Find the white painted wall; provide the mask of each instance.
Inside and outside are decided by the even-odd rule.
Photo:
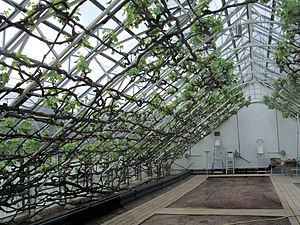
[[[248,168],[267,167],[269,164],[270,157],[292,158],[296,158],[297,154],[297,122],[291,118],[283,118],[280,112],[275,110],[270,110],[262,103],[254,103],[247,107],[239,110],[238,114],[233,116],[214,131],[220,131],[221,149],[223,156],[224,170],[225,168],[227,152],[237,150],[240,154],[240,156],[251,162],[249,163],[240,158],[235,158],[235,168]],[[193,169],[206,169],[206,165],[210,169],[212,169],[214,145],[214,132],[200,141],[184,154],[183,157],[175,162],[172,168],[179,171],[183,167]],[[264,154],[260,155],[257,154],[257,139],[262,139]],[[280,150],[285,150],[287,155],[283,157],[279,154]],[[210,151],[207,155],[208,160],[206,162],[206,155],[205,151]],[[187,152],[191,157],[187,158],[184,156]]]

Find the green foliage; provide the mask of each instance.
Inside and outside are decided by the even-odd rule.
[[[265,3],[269,3],[271,1],[269,0],[260,0],[260,2]]]
[[[212,62],[210,66],[211,72],[214,74],[219,74],[224,72],[225,71],[229,71],[229,72],[233,70],[234,66],[232,61],[229,61],[222,58],[215,58]],[[230,77],[226,79],[226,80],[230,81]]]
[[[106,40],[106,43],[110,46],[114,48],[116,48],[120,50],[123,48],[123,47],[124,46],[119,43],[117,35],[113,30],[109,29],[103,28],[102,32],[103,36],[103,40]],[[112,51],[112,55],[113,54],[116,52]]]
[[[160,106],[161,105],[163,100],[159,93],[155,92],[151,93],[151,94],[149,98],[149,100],[151,103],[152,104],[148,105],[149,108],[153,110],[154,109]]]
[[[70,12],[71,11],[70,8],[71,4],[69,1],[63,0],[52,0],[48,2],[52,3],[51,6],[51,7],[53,10],[53,17],[58,19],[59,22],[64,25],[65,24],[72,18]],[[73,16],[73,19],[78,21],[79,19],[79,12],[75,12]]]
[[[295,116],[299,111],[300,107],[298,99],[299,99],[299,88],[300,82],[299,78],[300,74],[300,68],[298,60],[299,56],[299,49],[300,45],[299,40],[299,33],[296,31],[299,30],[300,24],[300,0],[288,0],[286,1],[280,1],[276,2],[277,15],[279,16],[283,25],[283,29],[285,32],[285,36],[281,41],[277,43],[277,48],[275,54],[275,59],[279,68],[282,73],[286,74],[286,76],[275,81],[273,87],[273,91],[271,95],[263,98],[264,103],[270,108],[280,110],[283,114],[284,117]]]
[[[58,104],[60,101],[60,99],[57,94],[55,89],[53,88],[49,88],[46,93],[48,95],[43,99],[44,103],[45,101],[46,107],[51,109],[56,110],[58,106]]]
[[[109,39],[113,45],[116,45],[118,43],[118,39],[116,33],[113,32],[113,30],[104,28],[102,31],[103,37],[103,39]]]
[[[174,88],[169,88],[168,87],[167,92],[172,95],[176,93],[176,89]]]
[[[11,10],[12,9],[8,8],[6,9],[1,12],[0,11],[0,15],[2,15],[6,17],[8,17],[11,11]]]
[[[45,161],[39,165],[39,168],[38,166],[37,171],[41,172],[42,173],[47,173],[51,171],[52,170],[56,170],[56,169],[58,165],[58,163],[54,156],[50,156],[48,157],[47,157]]]
[[[90,42],[88,40],[88,36],[84,36],[81,40],[81,46],[83,47],[90,48],[91,46]]]
[[[39,13],[38,9],[38,5],[34,2],[29,1],[27,4],[26,8],[27,10],[26,14],[27,16],[27,21],[25,25],[26,26],[28,27],[30,31],[33,31],[35,27],[35,22],[38,18],[38,13]]]
[[[0,174],[4,174],[7,173],[6,166],[7,168],[7,160],[3,160],[5,161],[0,161]]]
[[[160,11],[156,8],[158,7],[151,7],[152,1],[150,0],[132,0],[127,3],[124,8],[124,11],[123,15],[126,14],[125,26],[130,27],[136,27],[136,28],[140,25],[143,20],[143,14],[146,12],[144,11],[148,12],[148,16],[153,18],[154,16],[155,18],[154,12],[158,13]]]
[[[59,81],[62,79],[62,75],[57,73],[56,71],[49,71],[49,72],[45,74],[45,78],[49,78],[50,81],[54,83],[54,82]]]
[[[30,173],[29,179],[41,177],[41,185],[48,185],[49,178],[60,176],[59,181],[53,181],[56,187],[66,179],[77,178],[74,187],[85,193],[97,191],[96,182],[89,186],[89,176],[96,165],[102,167],[97,176],[107,169],[114,169],[115,174],[123,170],[134,168],[143,163],[147,167],[149,162],[153,163],[159,174],[161,168],[170,164],[176,155],[180,155],[188,145],[195,142],[207,132],[210,124],[217,126],[241,107],[246,105],[242,90],[236,87],[236,76],[232,73],[233,63],[221,58],[219,52],[208,53],[208,43],[204,45],[205,50],[192,48],[202,44],[204,38],[222,30],[221,20],[212,16],[201,17],[208,4],[203,3],[198,12],[199,18],[191,15],[191,21],[197,21],[191,27],[178,23],[178,29],[167,30],[180,19],[179,14],[169,15],[168,11],[164,11],[161,1],[143,0],[133,0],[127,2],[123,9],[126,16],[125,25],[131,28],[138,27],[143,24],[147,27],[146,33],[133,37],[142,44],[136,48],[136,52],[120,54],[124,59],[116,70],[117,76],[112,72],[107,84],[103,88],[97,87],[86,75],[91,72],[90,63],[91,58],[79,54],[75,67],[81,76],[71,74],[67,77],[40,63],[41,74],[47,69],[43,81],[39,83],[40,76],[35,76],[37,85],[28,92],[34,101],[37,94],[38,101],[43,99],[30,115],[27,110],[15,116],[19,119],[5,118],[0,121],[0,128],[5,134],[18,136],[15,138],[10,138],[0,143],[0,149],[14,159],[10,162],[22,162],[29,159],[29,166],[34,165],[36,170]],[[70,42],[80,27],[72,27],[70,1],[54,0],[29,4],[27,14],[29,28],[33,31],[35,23],[44,12],[38,10],[42,3],[47,5],[47,15],[51,14],[68,28],[59,33],[59,39],[68,33],[66,37]],[[96,40],[96,34],[91,39],[114,51],[121,49],[117,33],[110,29],[103,29],[101,40]],[[36,62],[19,52],[13,66],[20,71],[22,67]],[[82,97],[81,88],[87,90],[90,100],[86,108],[77,114]],[[88,31],[75,48],[80,47],[90,48]],[[75,192],[70,181],[64,197],[68,195],[67,191]],[[72,19],[79,22],[80,14],[76,12]],[[60,81],[71,76],[69,84]],[[44,80],[52,82],[48,87]],[[2,73],[7,73],[7,69],[3,67]],[[6,166],[0,163],[0,170]],[[188,34],[179,29],[189,30]],[[151,87],[155,87],[150,90],[151,94],[146,93]],[[105,185],[101,183],[100,192]],[[39,154],[33,155],[39,149]],[[57,44],[53,44],[55,50]]]
[[[89,67],[89,63],[85,58],[83,55],[79,55],[78,60],[76,62],[76,67],[78,71],[84,73],[84,74],[89,73],[92,71]]]
[[[33,122],[31,122],[27,120],[23,120],[19,126],[18,128],[21,133],[28,134],[32,133],[35,129],[32,123]]]
[[[13,152],[11,153],[14,153],[18,148],[19,150],[20,145],[22,142],[22,140],[18,138],[14,138],[8,139],[7,137],[7,139],[2,141],[0,144],[0,148],[1,152],[5,154]]]
[[[74,98],[70,98],[66,95],[65,94],[62,98],[62,102],[65,102],[64,112],[69,113],[74,113],[74,110],[80,107],[80,106],[79,102],[75,99]]]
[[[71,18],[76,21],[79,22],[80,20],[81,13],[79,12],[80,8],[78,8],[74,13]]]
[[[2,66],[0,66],[0,88],[2,88],[6,85],[4,84],[7,84],[9,80],[9,75],[6,67]]]
[[[36,140],[30,139],[29,139],[25,141],[22,146],[24,151],[27,153],[29,153],[37,151],[40,145],[40,142]]]
[[[13,60],[12,65],[14,67],[18,67],[22,65],[26,65],[30,64],[30,59],[28,58],[29,57],[23,54],[21,53],[23,52],[19,51],[15,53],[15,54],[18,59],[19,60]]]
[[[223,24],[221,18],[217,18],[214,16],[207,16],[199,19],[190,27],[190,31],[191,31],[188,36],[190,36],[190,43],[193,44],[197,44],[202,43],[205,38],[212,35],[213,33],[222,31],[223,29]],[[201,13],[202,9],[203,8],[201,8],[197,11]],[[213,41],[209,44],[214,44]]]
[[[294,27],[295,25],[299,30],[300,24],[300,1],[298,0],[285,0],[283,1],[278,1],[277,4],[278,4],[277,8],[277,12],[281,19],[281,20],[284,24],[284,29],[288,30]]]
[[[15,123],[13,119],[8,117],[9,118],[4,118],[0,120],[0,128],[2,131],[7,132],[7,131],[15,126]]]

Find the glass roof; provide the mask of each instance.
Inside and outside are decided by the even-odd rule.
[[[123,181],[120,177],[115,183],[102,180],[112,171],[117,175],[125,169],[134,173],[138,167],[153,171],[159,176],[163,176],[174,160],[179,157],[191,146],[211,132],[241,108],[252,102],[261,101],[263,96],[271,92],[275,80],[286,75],[278,70],[274,57],[277,43],[283,36],[282,26],[275,13],[275,0],[268,3],[256,0],[241,1],[237,0],[101,0],[76,0],[72,1],[46,0],[0,0],[0,131],[0,170],[5,170],[7,175],[0,177],[1,194],[0,201],[6,201],[5,211],[10,214],[16,211],[18,189],[24,186],[20,181],[24,173],[33,178],[26,181],[30,187],[52,186],[48,181],[62,175],[71,180],[66,199],[103,191],[115,191]],[[49,196],[45,191],[45,198],[32,206],[28,203],[18,210],[22,212],[31,207],[42,208],[47,206],[48,197],[54,202],[59,202],[62,195]],[[100,177],[101,181],[92,183],[87,187],[82,184],[80,179],[90,175]],[[66,184],[59,180],[52,189]],[[73,180],[79,181],[73,186]]]
[[[274,54],[276,50],[276,42],[282,39],[282,33],[281,24],[275,14],[275,8],[270,5],[254,3],[229,9],[222,12],[222,16],[225,26],[224,30],[217,41],[218,45],[217,48],[220,48],[223,57],[234,61],[235,69],[235,73],[239,75],[239,81],[243,86],[245,91],[245,95],[250,96],[252,101],[261,101],[262,97],[271,91],[273,82],[278,78],[284,76],[284,74],[280,73],[274,59]]]
[[[79,8],[76,14],[79,23],[74,26],[68,25],[62,26],[51,14],[44,12],[36,24],[32,35],[12,26],[4,29],[0,37],[1,49],[7,51],[20,51],[31,59],[51,65],[60,62],[61,68],[75,76],[76,62],[81,55],[90,62],[91,73],[87,76],[93,81],[103,85],[110,83],[110,87],[133,94],[141,90],[147,94],[152,87],[144,88],[142,82],[132,82],[123,75],[127,64],[131,64],[137,59],[136,52],[141,44],[140,40],[145,38],[147,34],[147,28],[144,23],[135,28],[128,28],[123,25],[126,15],[123,9],[124,1],[72,1],[71,9]],[[239,75],[239,82],[244,84],[246,94],[257,100],[261,100],[261,95],[257,96],[254,92],[263,94],[270,88],[273,80],[281,76],[273,59],[276,41],[281,39],[281,25],[275,15],[271,4],[252,3],[246,4],[241,1],[209,1],[210,10],[215,11],[214,15],[221,18],[224,28],[222,32],[207,37],[205,41],[216,38],[216,49],[220,50],[222,57],[234,61],[235,73]],[[173,1],[166,1],[168,9],[180,20],[182,25],[190,21],[193,13],[187,1]],[[20,21],[26,14],[22,8],[31,1],[1,1],[1,8],[6,10],[9,14],[9,18],[13,21]],[[5,102],[11,103],[24,100],[24,95],[13,92],[1,97],[0,103]],[[92,99],[94,95],[93,90],[88,84],[76,88],[75,92],[88,99]],[[10,70],[10,80],[6,85],[9,89],[14,87],[16,83],[21,81],[18,71]],[[118,41],[118,45],[114,47],[116,51],[107,46],[107,37],[112,31]],[[73,81],[65,78],[56,84],[61,87],[74,87],[77,81]],[[164,30],[168,33],[176,29],[175,21],[171,21],[165,24]],[[38,97],[31,97],[24,106],[29,107],[38,103]],[[65,35],[71,36],[76,33],[70,42],[64,42]],[[9,63],[12,59],[2,54],[1,60]],[[18,88],[28,88],[30,82],[23,82]],[[85,47],[78,45],[83,39],[90,44]],[[192,6],[199,7],[197,1],[193,1]],[[164,75],[173,69],[166,67]],[[147,62],[155,60],[145,57]],[[49,81],[45,80],[45,85],[51,85]],[[29,72],[34,73],[36,68],[32,68]],[[187,27],[185,33],[189,32]],[[24,80],[29,78],[24,76]],[[35,91],[37,96],[39,91]]]

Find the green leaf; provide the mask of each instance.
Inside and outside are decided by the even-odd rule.
[[[1,13],[3,16],[8,17],[10,13],[11,9],[10,8],[6,10],[5,10]]]
[[[62,75],[57,73],[56,71],[49,71],[45,76],[45,78],[50,78],[48,79],[52,82],[59,81],[62,79]]]
[[[9,76],[7,70],[7,68],[2,66],[0,68],[0,88],[2,88],[6,85],[4,84],[7,84],[9,80]]]
[[[23,54],[21,53],[23,52],[19,51],[17,53],[16,51],[16,56],[20,59],[19,64],[22,60],[23,62],[21,63],[30,64],[30,59],[28,58],[29,57]]]
[[[92,71],[89,67],[89,62],[85,59],[86,58],[82,55],[81,54],[76,62],[76,67],[78,71],[86,73],[90,73]]]
[[[20,132],[23,133],[27,134],[32,133],[32,132],[34,129],[34,128],[30,122],[28,121],[23,121],[19,127]]]
[[[36,140],[29,139],[25,141],[22,146],[23,146],[23,148],[27,153],[30,152],[35,152],[38,148],[40,146],[40,142]]]

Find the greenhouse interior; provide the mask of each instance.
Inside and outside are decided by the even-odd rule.
[[[152,193],[152,206],[130,210],[95,224],[225,224],[224,218],[221,223],[209,221],[220,216],[251,220],[266,220],[252,224],[300,224],[299,133],[300,85],[300,0],[37,0],[0,0],[0,224],[84,224],[121,206],[143,199],[147,194]],[[279,206],[247,207],[243,205],[246,201],[237,188],[247,190],[253,186],[248,196],[267,192],[278,200]],[[230,204],[208,207],[202,205],[211,198],[219,198],[219,203],[226,199],[239,201],[243,206],[230,209]],[[196,206],[185,208],[175,201],[187,202],[200,198]],[[227,190],[224,197],[216,197],[223,193],[214,188],[219,184]],[[171,191],[155,198],[153,192],[165,190]],[[211,188],[195,190],[213,181]],[[248,185],[244,186],[234,183],[241,178]],[[195,193],[190,200],[184,200],[191,192]],[[268,182],[269,192],[261,186]],[[230,190],[224,187],[234,182]],[[235,220],[227,224],[238,224]],[[234,191],[235,197],[228,197]],[[263,197],[254,200],[259,203]]]

